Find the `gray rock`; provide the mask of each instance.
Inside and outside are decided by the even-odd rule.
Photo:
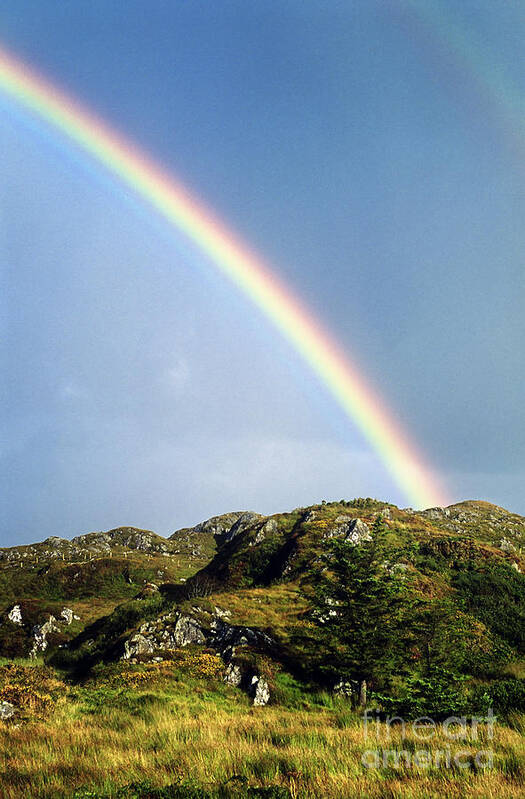
[[[184,647],[190,644],[202,644],[206,643],[205,635],[198,622],[192,616],[176,614],[167,614],[151,622],[146,622],[140,626],[139,630],[125,642],[122,659],[130,659],[138,656],[152,654],[155,650],[164,651],[172,651],[180,647]]]
[[[220,535],[220,541],[221,545],[227,544],[243,532],[248,527],[260,518],[260,515],[252,512],[243,512],[231,527]]]
[[[72,623],[74,617],[74,613],[73,612],[70,608],[64,607],[61,612],[60,615],[61,619],[63,619],[66,624],[69,625]]]
[[[260,526],[257,532],[255,537],[251,543],[250,541],[250,546],[258,545],[264,541],[267,535],[270,535],[275,532],[278,528],[278,524],[276,519],[270,518],[264,523]]]
[[[260,514],[246,511],[237,511],[215,516],[205,521],[198,524],[192,528],[184,528],[175,532],[170,536],[170,540],[190,544],[192,534],[197,533],[207,533],[213,535],[218,545],[221,546],[231,540],[257,521],[263,518]]]
[[[220,619],[229,618],[231,617],[231,611],[229,610],[222,609],[216,606],[214,608],[214,613],[216,617]]]
[[[353,682],[340,680],[334,687],[333,691],[336,695],[341,696],[349,697],[350,698],[354,696],[356,689],[357,682],[353,684]]]
[[[224,659],[225,653],[238,646],[248,645],[264,649],[271,647],[274,643],[272,638],[259,630],[255,630],[249,627],[230,625],[220,619],[214,619],[211,624],[211,634],[208,643],[222,655]]]
[[[11,718],[15,715],[16,711],[15,706],[9,702],[2,700],[0,703],[0,720],[4,721]]]
[[[48,621],[40,625],[35,625],[32,630],[33,638],[33,645],[29,653],[29,657],[33,659],[37,656],[38,652],[42,652],[46,650],[48,646],[47,635],[53,632],[60,632],[60,628],[57,624],[56,618],[52,615],[50,615]]]
[[[22,620],[21,607],[18,603],[8,612],[8,619],[13,623],[18,625],[22,625]]]
[[[371,540],[370,530],[367,524],[359,518],[353,519],[346,517],[337,517],[335,526],[325,533],[324,538],[332,538],[337,537],[356,545],[360,544],[363,541],[367,541]],[[338,520],[341,520],[338,525]]]
[[[178,646],[184,647],[189,644],[204,644],[206,639],[197,621],[191,617],[182,615],[178,619],[175,625],[175,640]]]
[[[124,649],[124,654],[122,659],[126,660],[130,660],[140,655],[151,654],[155,648],[153,641],[139,632],[135,634],[125,642]]]
[[[237,687],[242,683],[243,677],[241,669],[238,664],[229,663],[225,670],[224,681],[229,684]]]
[[[263,706],[267,705],[270,699],[270,695],[269,686],[266,680],[262,677],[258,675],[253,675],[251,682],[251,688],[250,692],[253,697],[253,706]]]

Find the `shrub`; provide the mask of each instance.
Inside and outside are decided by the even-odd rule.
[[[525,577],[506,564],[484,566],[472,566],[457,573],[453,577],[452,583],[457,590],[466,609],[482,621],[487,627],[520,652],[525,652]]]
[[[477,687],[473,693],[472,702],[475,706],[476,702],[483,710],[491,707],[495,710],[501,713],[507,713],[513,711],[525,711],[525,680],[521,679],[507,679],[505,680],[498,680],[488,685]]]
[[[397,697],[373,693],[371,699],[377,701],[387,713],[400,716],[407,719],[428,716],[434,719],[446,718],[452,715],[460,715],[467,710],[468,703],[466,691],[463,684],[464,678],[445,669],[436,669],[428,676],[411,675],[406,681]]]

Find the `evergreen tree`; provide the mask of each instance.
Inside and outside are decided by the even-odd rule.
[[[336,538],[330,539],[318,567],[310,575],[309,587],[304,589],[311,606],[310,618],[310,632],[317,646],[319,670],[328,676],[346,681],[356,681],[359,685],[359,703],[365,705],[367,686],[385,684],[404,659],[406,651],[403,640],[402,612],[408,605],[408,593],[403,574],[395,567],[394,552],[387,542],[387,529],[380,515],[374,523],[369,540],[363,540],[358,544]]]

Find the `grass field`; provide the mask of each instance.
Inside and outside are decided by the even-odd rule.
[[[419,730],[372,723],[365,737],[363,720],[345,701],[328,694],[308,694],[283,675],[277,704],[255,709],[241,692],[222,683],[219,659],[210,654],[181,652],[179,661],[147,666],[118,665],[105,669],[82,686],[66,685],[48,668],[23,664],[2,668],[2,697],[17,689],[26,713],[18,722],[0,724],[1,787],[3,799],[86,797],[215,797],[264,796],[279,799],[286,797],[402,797],[406,799],[461,797],[516,799],[525,795],[525,717],[517,715],[495,724],[493,738],[487,725],[480,724],[475,736],[470,728],[463,737],[452,739],[442,728]],[[374,766],[376,749],[382,761],[384,749],[388,751],[387,762],[371,768],[362,764],[362,756]],[[477,752],[492,751],[492,766],[485,769],[486,755],[476,761]],[[392,750],[400,753],[397,767]]]

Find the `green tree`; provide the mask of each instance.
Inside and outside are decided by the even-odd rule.
[[[357,544],[337,538],[330,539],[317,567],[313,570],[304,592],[311,604],[309,616],[311,636],[317,652],[318,669],[326,675],[346,681],[357,681],[359,688],[359,704],[366,704],[367,686],[385,684],[406,658],[403,629],[403,611],[409,607],[409,593],[404,573],[396,567],[394,550],[387,544],[388,531],[380,515],[374,523],[369,540],[362,540]]]
[[[421,598],[414,604],[411,627],[414,641],[414,650],[418,654],[426,676],[443,669],[458,673],[467,673],[479,675],[488,674],[512,657],[512,650],[502,639],[495,635],[480,621],[460,608],[451,596],[430,600]]]

